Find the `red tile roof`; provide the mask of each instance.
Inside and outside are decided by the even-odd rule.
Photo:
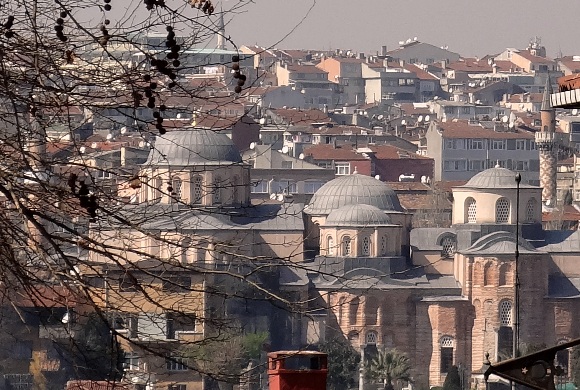
[[[287,109],[269,109],[272,113],[280,117],[287,123],[291,123],[295,125],[309,125],[313,123],[319,123],[332,122],[328,115],[320,110],[316,109],[305,110]]]
[[[361,154],[357,154],[351,144],[345,145],[337,145],[336,149],[333,145],[321,144],[317,144],[309,147],[304,150],[304,154],[311,157],[315,160],[364,160],[368,159]]]
[[[433,81],[434,80],[438,80],[438,78],[428,72],[413,64],[405,64],[404,67],[407,70],[413,73],[415,73],[420,80],[429,80]]]
[[[289,71],[296,73],[321,74],[328,74],[328,72],[322,69],[321,69],[314,65],[306,65],[290,64],[287,66]]]
[[[551,64],[555,64],[555,61],[549,58],[536,56],[531,54],[530,52],[523,50],[516,53],[516,54],[532,62],[532,63]]]

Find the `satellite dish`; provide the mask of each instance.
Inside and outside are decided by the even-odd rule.
[[[181,113],[177,113],[176,116],[177,119],[181,119]]]
[[[384,117],[382,114],[377,117],[378,120],[382,120]]]
[[[572,111],[572,115],[578,115],[578,109],[573,109]]]
[[[250,149],[253,150],[255,149],[256,144],[255,142],[251,142],[249,146]]]
[[[282,151],[282,153],[287,154],[289,150],[288,146],[283,146]]]
[[[303,160],[305,157],[304,153],[301,153],[298,158],[301,160]]]
[[[430,118],[429,114],[428,116],[427,114],[424,119],[426,121],[424,122],[429,122]]]
[[[443,117],[442,120],[442,122],[445,122],[443,123],[447,122],[447,118],[445,117]]]
[[[97,143],[95,142],[94,142],[91,144],[91,148],[94,149],[98,148],[97,147]]]
[[[401,125],[404,125],[402,126],[406,125],[406,120],[403,119],[401,122]]]
[[[111,140],[113,139],[113,135],[111,134],[107,134],[106,139],[110,141]]]
[[[144,148],[146,144],[145,141],[140,141],[138,145],[140,148]]]
[[[427,180],[427,176],[423,175],[420,180],[421,180],[421,183],[426,184]]]
[[[279,201],[283,201],[284,199],[284,195],[282,194],[278,194],[276,197],[277,200]]]
[[[424,116],[420,115],[417,120],[420,124],[423,120],[423,117]]]
[[[260,118],[259,122],[261,125],[265,125],[266,121],[266,119],[264,118]]]
[[[379,176],[378,174],[374,176],[376,180],[380,180],[380,174]]]
[[[86,148],[85,146],[81,146],[79,149],[79,151],[81,154],[85,153],[86,149]]]
[[[61,320],[62,323],[64,324],[68,324],[70,322],[71,318],[70,312],[68,310],[63,316]]]
[[[270,195],[270,199],[273,200],[274,200],[278,197],[277,196],[275,193],[271,193]]]
[[[127,131],[127,127],[122,127],[120,131],[121,134],[125,134]]]
[[[509,118],[507,117],[509,116],[505,115],[502,117],[502,122],[505,123],[507,123]]]

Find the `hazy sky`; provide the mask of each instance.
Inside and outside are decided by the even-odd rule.
[[[440,46],[447,45],[450,50],[469,56],[499,53],[506,47],[525,48],[532,36],[539,36],[547,49],[548,55],[554,57],[561,50],[564,55],[580,54],[580,1],[575,0],[359,0],[254,0],[243,8],[244,13],[228,16],[227,34],[238,44],[255,44],[296,49],[348,49],[370,53],[380,50],[381,45],[387,45],[388,51],[397,47],[399,41],[415,37],[422,41]],[[222,0],[226,10],[235,4],[235,0]],[[305,18],[302,24],[297,26]]]

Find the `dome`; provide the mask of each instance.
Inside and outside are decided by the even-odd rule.
[[[328,182],[321,187],[313,196],[309,204],[304,211],[308,214],[319,215],[327,215],[333,211],[347,205],[364,204],[374,206],[380,210],[387,211],[403,211],[398,198],[394,191],[386,184],[372,177],[358,174],[352,174],[339,177]]]
[[[389,216],[379,209],[377,207],[365,204],[355,204],[344,206],[331,212],[326,219],[324,226],[346,226],[350,227],[359,226],[367,226],[388,225],[392,223]]]
[[[508,169],[496,166],[496,167],[485,170],[475,175],[464,185],[462,187],[466,188],[485,189],[497,189],[501,188],[506,189],[513,189],[517,188],[517,184],[515,180],[516,173]],[[538,188],[527,184],[521,183],[519,188]]]
[[[183,130],[177,130],[169,132],[162,136],[157,136],[154,146],[150,153],[146,164],[176,166],[205,165],[217,165],[223,163],[241,162],[241,156],[230,138],[223,134],[211,130],[190,128]]]

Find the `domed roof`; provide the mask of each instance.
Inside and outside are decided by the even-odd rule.
[[[213,131],[212,130],[188,128],[188,129],[171,131],[162,136],[157,137],[153,148],[150,153],[146,164],[169,166],[214,165],[224,163],[241,162],[241,156],[231,140],[224,134]]]
[[[367,226],[388,225],[392,223],[389,216],[379,209],[377,207],[365,204],[355,204],[353,205],[347,205],[331,212],[327,217],[324,226],[346,226],[350,227],[359,226]]]
[[[398,198],[394,191],[386,184],[372,177],[358,174],[352,174],[339,177],[328,182],[321,187],[313,196],[305,211],[307,214],[320,215],[327,215],[343,206],[349,205],[364,204],[374,206],[380,210],[387,211],[403,211]]]
[[[516,173],[508,169],[497,166],[496,167],[485,170],[475,175],[464,185],[462,187],[468,188],[485,189],[513,189],[517,188],[517,184],[515,180]],[[520,188],[538,188],[522,182],[520,184]]]

